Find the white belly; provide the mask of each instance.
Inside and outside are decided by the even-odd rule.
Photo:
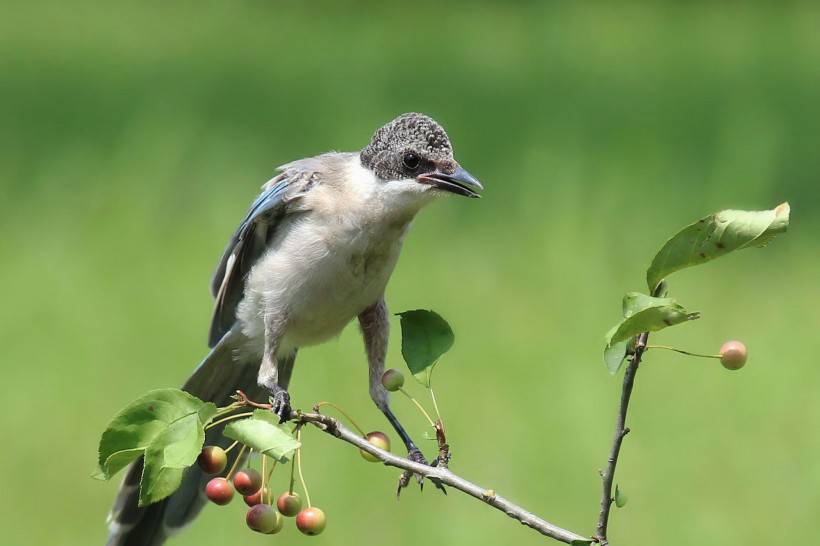
[[[341,222],[330,222],[308,212],[276,228],[282,235],[273,241],[270,248],[250,271],[245,290],[245,297],[238,310],[244,333],[252,340],[253,347],[261,353],[264,343],[264,317],[279,319],[282,325],[277,353],[283,354],[299,347],[315,344],[338,335],[351,320],[381,297],[396,263],[407,224],[389,225],[379,222],[367,226],[347,225]]]

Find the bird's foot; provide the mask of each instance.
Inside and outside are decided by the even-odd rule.
[[[272,406],[271,411],[279,417],[280,423],[284,423],[290,419],[291,414],[290,395],[285,389],[279,389],[272,394],[270,401]]]
[[[405,470],[400,477],[397,490],[397,497],[399,497],[402,489],[408,486],[414,474],[421,490],[423,490],[424,480],[424,476],[420,474],[417,474],[409,470]],[[408,460],[427,466],[430,466],[422,453],[417,447],[413,446],[408,452]],[[446,495],[446,491],[441,482],[436,478],[431,477],[429,481],[433,482],[437,489],[441,490]]]

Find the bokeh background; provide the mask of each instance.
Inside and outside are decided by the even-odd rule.
[[[616,544],[765,544],[811,542],[820,505],[820,369],[818,364],[820,229],[820,11],[816,4],[674,3],[640,4],[515,2],[486,3],[178,2],[106,3],[81,1],[8,3],[0,20],[0,209],[2,412],[0,523],[4,545],[102,545],[107,511],[118,484],[92,481],[98,435],[114,411],[151,388],[179,385],[204,353],[211,304],[206,285],[222,247],[258,188],[282,162],[332,149],[358,150],[377,127],[405,110],[430,113],[447,127],[461,162],[486,183],[484,200],[447,199],[420,213],[387,294],[392,310],[431,307],[452,321],[457,344],[439,365],[434,382],[454,449],[454,470],[575,531],[591,533],[597,515],[600,469],[609,446],[621,379],[607,375],[601,361],[602,335],[619,317],[621,294],[643,288],[643,272],[660,244],[679,227],[720,208],[769,208],[788,199],[793,205],[792,230],[765,250],[749,250],[673,277],[672,293],[704,318],[652,338],[697,351],[714,352],[726,338],[745,339],[752,353],[746,369],[731,374],[712,362],[652,352],[639,373],[618,480],[630,503],[612,514],[611,536]],[[364,463],[353,449],[308,430],[304,461],[312,495],[329,516],[328,530],[318,538],[304,538],[292,528],[273,538],[246,532],[241,507],[211,508],[172,544],[348,544],[366,540],[392,544],[541,544],[542,538],[466,496],[410,489],[395,502],[396,471]],[[388,429],[366,392],[366,367],[357,330],[350,326],[337,341],[301,352],[291,393],[302,408],[324,399],[344,406],[369,429]],[[396,410],[419,438],[425,425],[406,402],[397,399]],[[401,367],[398,336],[394,335],[389,364]],[[287,483],[285,471],[275,478],[277,490]]]

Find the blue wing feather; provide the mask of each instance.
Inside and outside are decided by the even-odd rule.
[[[284,176],[259,195],[250,206],[246,215],[232,236],[221,258],[211,282],[211,291],[216,299],[214,312],[209,335],[209,346],[214,347],[235,322],[236,309],[243,296],[245,279],[250,269],[265,249],[268,238],[285,212],[287,200],[285,198],[289,182]],[[264,224],[265,229],[260,229],[260,224]]]

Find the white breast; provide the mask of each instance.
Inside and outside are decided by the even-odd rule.
[[[358,165],[358,160],[351,167],[347,181],[342,187],[321,183],[304,198],[306,211],[292,216],[276,227],[276,235],[268,250],[251,270],[246,285],[245,298],[237,311],[244,330],[261,353],[264,340],[264,318],[284,318],[278,353],[285,353],[297,347],[315,344],[339,334],[346,324],[381,297],[399,256],[403,237],[418,207],[405,207],[385,193],[384,184]]]

